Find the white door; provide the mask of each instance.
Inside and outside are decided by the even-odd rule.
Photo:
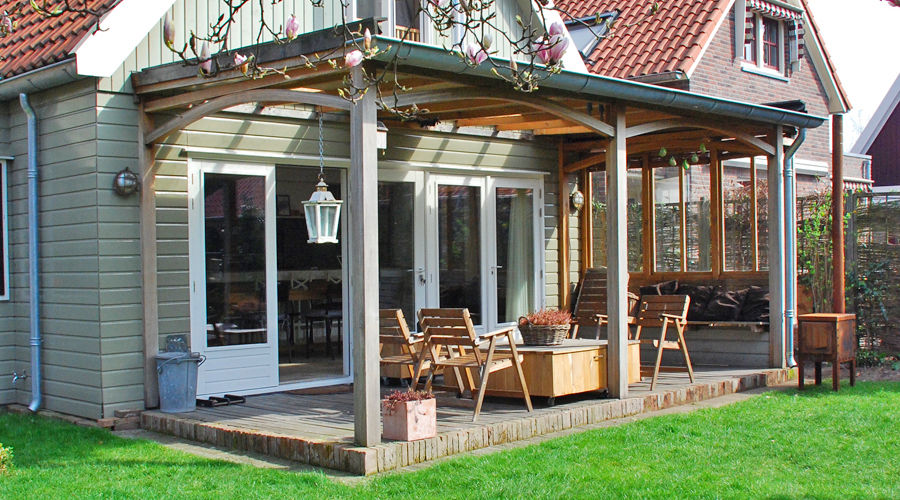
[[[402,309],[412,332],[416,330],[416,311],[427,306],[426,287],[428,277],[425,266],[424,230],[425,225],[424,202],[424,172],[413,172],[382,171],[379,175],[378,191],[380,308]]]
[[[189,177],[189,221],[191,302],[191,349],[206,356],[206,362],[199,368],[198,395],[206,395],[258,390],[278,386],[277,331],[277,291],[275,236],[275,182],[273,166],[202,161],[191,161]]]

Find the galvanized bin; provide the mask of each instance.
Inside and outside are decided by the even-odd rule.
[[[157,367],[159,387],[160,411],[168,413],[190,412],[196,410],[196,399],[198,366],[205,361],[205,356],[198,353],[180,352],[160,352],[155,356]]]

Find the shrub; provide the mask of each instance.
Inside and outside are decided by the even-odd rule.
[[[0,442],[0,474],[4,473],[11,469],[13,465],[12,461],[13,459],[13,451],[11,447],[4,447]]]

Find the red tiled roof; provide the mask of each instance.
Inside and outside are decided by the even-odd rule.
[[[37,13],[24,0],[0,0],[0,12],[6,11],[11,12],[15,9],[17,4],[23,4],[13,17],[18,23],[12,33],[0,39],[0,77],[6,78],[51,64],[68,58],[70,53],[85,34],[95,26],[97,19],[91,15],[72,13],[66,13],[57,17],[44,17]],[[103,13],[121,0],[87,0],[88,7]],[[71,3],[80,6],[81,2]]]
[[[620,11],[612,36],[601,41],[586,61],[589,70],[594,73],[621,78],[630,78],[676,71],[687,72],[696,62],[722,16],[727,14],[728,0],[662,0],[658,2],[659,10],[655,15],[647,16],[651,3],[644,0],[560,0],[556,4],[575,18],[581,18],[615,10]]]

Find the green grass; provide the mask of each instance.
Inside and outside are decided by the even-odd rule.
[[[727,407],[652,418],[625,425],[577,434],[536,445],[484,456],[455,458],[418,472],[386,475],[351,486],[337,483],[320,474],[261,469],[195,457],[145,441],[121,439],[101,430],[81,428],[32,416],[0,415],[0,441],[15,449],[15,468],[0,480],[0,498],[151,498],[174,497],[211,498],[376,497],[468,498],[477,497],[605,497],[846,498],[900,498],[900,383],[861,383],[855,388],[844,387],[837,395],[821,387],[801,393],[794,391],[768,393]]]

